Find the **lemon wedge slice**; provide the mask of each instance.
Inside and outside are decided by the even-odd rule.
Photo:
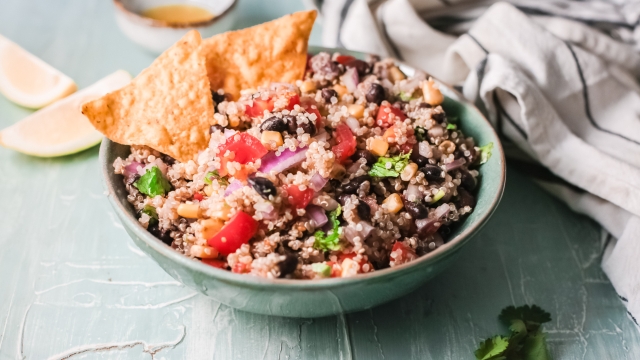
[[[0,92],[10,100],[24,107],[37,109],[45,106],[76,91],[76,85],[72,79],[62,73],[9,40],[0,35]]]
[[[88,87],[32,114],[0,132],[0,145],[13,149],[26,154],[42,157],[51,157],[72,154],[89,148],[99,143],[102,138],[102,134],[96,130],[85,116],[81,112],[82,104],[100,97],[124,86],[131,81],[131,76],[125,71],[119,70]]]

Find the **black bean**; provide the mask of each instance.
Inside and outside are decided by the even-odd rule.
[[[366,221],[370,221],[371,217],[371,209],[369,205],[365,202],[360,200],[357,206],[357,212],[360,219]]]
[[[364,158],[366,161],[367,165],[371,166],[372,165],[377,161],[377,157],[367,150],[357,150],[351,157],[351,158],[354,162],[360,160],[358,159]]]
[[[456,199],[454,200],[454,204],[459,208],[463,208],[466,206],[470,206],[468,207],[474,208],[476,204],[476,200],[475,197],[463,188],[462,187],[458,187],[457,191],[458,195]]]
[[[442,181],[443,179],[443,175],[442,177],[443,170],[439,167],[435,165],[429,164],[419,168],[419,172],[420,171],[424,174],[426,179],[430,181]]]
[[[297,123],[297,119],[295,116],[291,115],[284,115],[282,119],[284,119],[283,120],[287,126],[287,127],[286,131],[290,134],[294,135],[297,134],[297,127],[298,127]]]
[[[224,94],[220,94],[216,91],[213,90],[211,91],[212,95],[212,99],[216,105],[226,100]]]
[[[368,102],[370,102],[375,103],[379,105],[384,99],[385,101],[385,90],[380,84],[374,83],[372,83],[365,97]]]
[[[248,181],[253,188],[264,198],[268,200],[270,196],[277,196],[277,191],[273,183],[269,179],[262,177],[253,177],[248,179]]]
[[[338,99],[338,95],[336,91],[332,89],[328,88],[323,88],[321,94],[322,98],[328,103],[332,103],[331,102],[332,97],[336,97],[336,99]]]
[[[341,181],[337,179],[330,179],[328,183],[329,183],[330,188],[335,189],[333,190],[340,188],[341,184]]]
[[[411,216],[415,219],[423,219],[427,217],[428,215],[428,208],[420,202],[412,201],[407,201],[409,200],[405,201],[404,200],[404,205],[407,210]]]
[[[432,105],[431,105],[427,103],[423,102],[419,104],[419,108],[432,108]]]
[[[342,195],[338,196],[338,202],[343,206],[345,205],[347,201],[351,196],[350,194],[340,194]]]
[[[393,103],[392,106],[401,110],[404,112],[407,112],[407,108],[409,103],[405,101],[400,100]]]
[[[312,136],[315,135],[316,131],[316,127],[314,123],[310,120],[307,121],[297,125],[299,129],[300,128],[306,133]]]
[[[438,121],[436,122],[441,123],[446,120],[446,116],[444,113],[440,112],[441,113],[436,113],[431,116],[433,120]]]
[[[152,234],[159,239],[164,243],[170,246],[172,245],[173,239],[170,235],[170,231],[168,230],[161,229],[160,230],[158,222],[153,224],[149,224],[147,230]]]
[[[139,174],[135,173],[133,174],[131,174],[125,177],[125,181],[126,185],[132,185],[141,177]]]
[[[422,167],[428,165],[429,163],[427,158],[419,154],[419,144],[415,144],[412,151],[410,156],[410,160],[418,165],[418,167]]]
[[[210,134],[212,134],[218,131],[224,132],[224,127],[221,126],[221,125],[215,124],[217,125],[211,125],[209,131]]]
[[[442,236],[445,236],[450,234],[451,233],[451,229],[450,227],[446,225],[442,225],[438,231]]]
[[[294,255],[290,254],[285,254],[285,259],[279,262],[278,265],[280,272],[280,278],[283,278],[291,274],[296,270],[298,263],[298,257]]]
[[[362,183],[366,181],[370,181],[370,176],[368,175],[361,175],[351,180],[346,184],[342,185],[342,192],[346,194],[356,194],[358,190]]]
[[[345,67],[350,68],[355,68],[361,77],[365,75],[370,72],[370,68],[369,64],[363,61],[358,59],[355,59],[350,61],[345,64]]]
[[[288,126],[282,118],[279,118],[275,116],[274,116],[267,119],[261,124],[260,129],[263,131],[272,131],[281,132],[286,131],[288,130]]]
[[[170,166],[174,164],[176,160],[172,157],[168,155],[164,154],[162,154],[161,157],[164,163]]]
[[[477,180],[467,171],[463,169],[460,169],[461,179],[461,186],[467,190],[469,191],[473,191],[477,185]]]

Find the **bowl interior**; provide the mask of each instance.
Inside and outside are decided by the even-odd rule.
[[[141,16],[144,11],[154,7],[170,5],[191,5],[200,7],[207,10],[217,17],[225,12],[234,4],[235,0],[115,0],[120,2],[125,9],[130,12]]]
[[[349,278],[334,278],[309,281],[288,279],[268,279],[238,274],[218,269],[190,259],[178,253],[145,230],[138,222],[133,208],[126,200],[128,194],[123,183],[122,175],[114,174],[113,162],[118,157],[125,158],[129,153],[129,146],[117,144],[105,139],[100,149],[100,158],[103,174],[110,199],[128,231],[169,261],[180,267],[186,267],[190,271],[205,277],[210,277],[240,286],[268,289],[329,289],[346,286],[369,279],[392,279],[404,274],[426,271],[429,266],[448,258],[458,251],[489,218],[497,206],[501,198],[505,182],[505,160],[503,150],[495,131],[479,110],[462,98],[460,94],[444,84],[438,83],[446,98],[443,106],[448,116],[458,117],[458,125],[467,136],[472,136],[480,146],[490,143],[494,144],[492,155],[488,161],[479,168],[480,178],[478,189],[476,209],[455,228],[444,245],[414,261],[392,268],[383,269]],[[309,52],[315,54],[321,51],[336,51],[362,58],[367,56],[361,53],[344,50],[310,47]],[[413,74],[414,68],[400,64],[402,71],[409,75]]]

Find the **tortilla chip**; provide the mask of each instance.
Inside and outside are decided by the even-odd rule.
[[[305,11],[291,14],[269,22],[245,29],[223,33],[203,40],[202,46],[206,60],[208,76],[212,90],[223,89],[237,99],[241,89],[255,88],[262,85],[267,85],[272,82],[284,82],[291,83],[303,78],[306,68],[308,39],[316,16],[316,11]]]
[[[200,51],[201,37],[197,31],[192,30],[155,60],[150,67],[144,70],[128,85],[95,101],[83,104],[83,114],[87,116],[96,129],[115,142],[128,145],[145,145],[170,156],[182,162],[187,162],[208,146],[209,136],[208,129],[215,113],[205,66],[205,59]]]

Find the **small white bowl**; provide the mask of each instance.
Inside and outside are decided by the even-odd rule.
[[[235,12],[237,0],[113,0],[115,7],[116,21],[123,33],[133,41],[152,53],[159,54],[171,46],[192,29],[197,29],[204,38],[230,30],[234,24],[236,16]],[[141,15],[145,10],[155,7],[167,5],[177,5],[180,4],[188,4],[203,8],[214,14],[214,18],[206,21],[185,23],[170,23],[165,21],[148,18]]]

